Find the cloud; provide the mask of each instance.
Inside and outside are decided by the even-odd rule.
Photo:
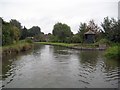
[[[60,22],[65,23],[71,26],[72,31],[75,33],[79,30],[78,29],[80,22],[87,22],[92,19],[94,19],[99,25],[101,21],[102,23],[103,18],[107,16],[116,18],[118,17],[117,10],[118,12],[117,4],[118,0],[80,0],[0,0],[0,9],[1,13],[0,14],[5,20],[16,19],[22,23],[22,25],[27,27],[28,28],[32,27],[33,25],[37,26],[36,25],[40,26],[42,31],[46,33],[52,32],[53,26],[55,23]]]

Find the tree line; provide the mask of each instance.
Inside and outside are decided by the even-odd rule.
[[[110,18],[110,19],[107,17],[106,16],[101,24],[101,27],[98,26],[94,21],[95,20],[90,20],[87,25],[87,23],[80,23],[78,32],[75,34],[73,34],[73,32],[71,30],[70,26],[69,26],[66,24],[59,23],[59,22],[54,25],[52,33],[49,39],[50,41],[54,42],[58,42],[73,43],[84,43],[85,41],[85,34],[84,36],[85,32],[86,32],[90,30],[94,32],[95,34],[95,42],[98,42],[103,39],[106,40],[110,41],[111,42],[119,43],[120,41],[120,20],[115,20],[114,18]]]
[[[72,33],[70,26],[69,26],[66,24],[60,22],[56,23],[53,27],[52,33],[44,34],[45,33],[41,32],[41,28],[38,26],[34,26],[29,29],[28,30],[25,26],[23,27],[20,22],[14,19],[11,19],[10,22],[7,22],[0,18],[2,21],[2,46],[7,45],[13,44],[19,41],[19,40],[23,40],[27,38],[28,37],[33,37],[34,39],[34,41],[38,41],[42,42],[44,41],[55,42],[72,43],[84,43],[85,40],[84,33],[88,31],[89,30],[93,31],[95,34],[95,38],[96,42],[100,41],[101,39],[105,39],[114,42],[120,42],[120,20],[115,20],[114,18],[110,18],[106,17],[101,24],[101,27],[98,26],[94,21],[95,20],[90,20],[89,23],[80,23],[78,32],[75,34]]]
[[[14,19],[11,19],[10,22],[8,22],[4,21],[1,17],[2,23],[2,46],[7,45],[13,44],[19,41],[19,40],[23,40],[28,37],[32,37],[36,36],[40,34],[42,34],[41,29],[41,28],[37,26],[33,26],[32,28],[28,29],[24,26],[25,27],[22,27],[20,22]]]

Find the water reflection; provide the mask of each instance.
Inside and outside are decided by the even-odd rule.
[[[69,49],[68,49],[64,47],[56,46],[52,48],[53,50],[53,56],[56,58],[54,59],[58,62],[65,63],[67,64],[68,62],[69,64],[70,58],[71,53]]]
[[[81,51],[79,56],[80,60],[80,63],[84,65],[84,66],[88,66],[89,65],[93,67],[95,67],[97,63],[98,59],[98,51]]]
[[[37,57],[41,55],[41,49],[44,49],[45,47],[45,45],[35,44],[34,46],[33,55]],[[38,50],[38,48],[39,48],[39,49]]]
[[[12,87],[13,88],[21,88],[19,87],[26,88],[52,88],[86,88],[84,87],[91,88],[99,88],[103,87],[116,88],[118,87],[118,82],[120,70],[120,68],[118,65],[118,61],[112,60],[107,60],[103,55],[104,52],[98,51],[83,51],[75,50],[57,46],[43,45],[36,44],[33,50],[26,52],[22,53],[17,56],[14,55],[9,57],[4,57],[2,67],[3,74],[2,72],[3,78],[3,86],[8,88]]]
[[[52,48],[54,48],[54,53],[57,54],[66,55],[70,54],[68,51],[68,49],[64,47],[56,46]]]
[[[105,68],[104,69],[106,70],[104,72],[105,73],[105,78],[104,78],[107,82],[113,82],[114,81],[114,84],[116,84],[119,85],[120,84],[120,66],[119,66],[119,60],[110,60],[110,59],[105,59],[104,62],[105,63]],[[116,67],[116,66],[118,66]],[[119,83],[119,84],[118,84]]]
[[[39,55],[38,56],[41,54],[38,54],[38,51],[39,51],[45,47],[44,45],[35,44],[34,48],[31,50],[23,52],[18,54],[17,56],[13,54],[6,57],[7,56],[2,57],[2,68],[3,80],[5,76],[6,78],[7,76],[8,75],[9,77],[8,73],[7,75],[4,74],[10,70],[13,71],[11,69],[15,67],[14,64],[14,63],[16,60],[20,60],[21,58],[21,56],[34,55],[35,56]],[[38,48],[39,48],[40,49],[38,49]]]

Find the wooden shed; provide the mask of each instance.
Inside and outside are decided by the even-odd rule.
[[[91,30],[87,31],[85,34],[84,32],[85,38],[85,42],[88,43],[94,43],[95,41],[95,33],[92,31]]]

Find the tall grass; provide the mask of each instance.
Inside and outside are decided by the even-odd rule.
[[[106,50],[105,55],[106,57],[110,59],[116,59],[116,60],[120,59],[120,45],[115,45],[110,47]]]
[[[2,47],[2,54],[5,55],[11,54],[12,52],[16,53],[20,53],[18,52],[29,50],[31,47],[32,49],[33,44],[31,43],[29,43],[24,40],[18,42],[17,43],[5,46]]]

